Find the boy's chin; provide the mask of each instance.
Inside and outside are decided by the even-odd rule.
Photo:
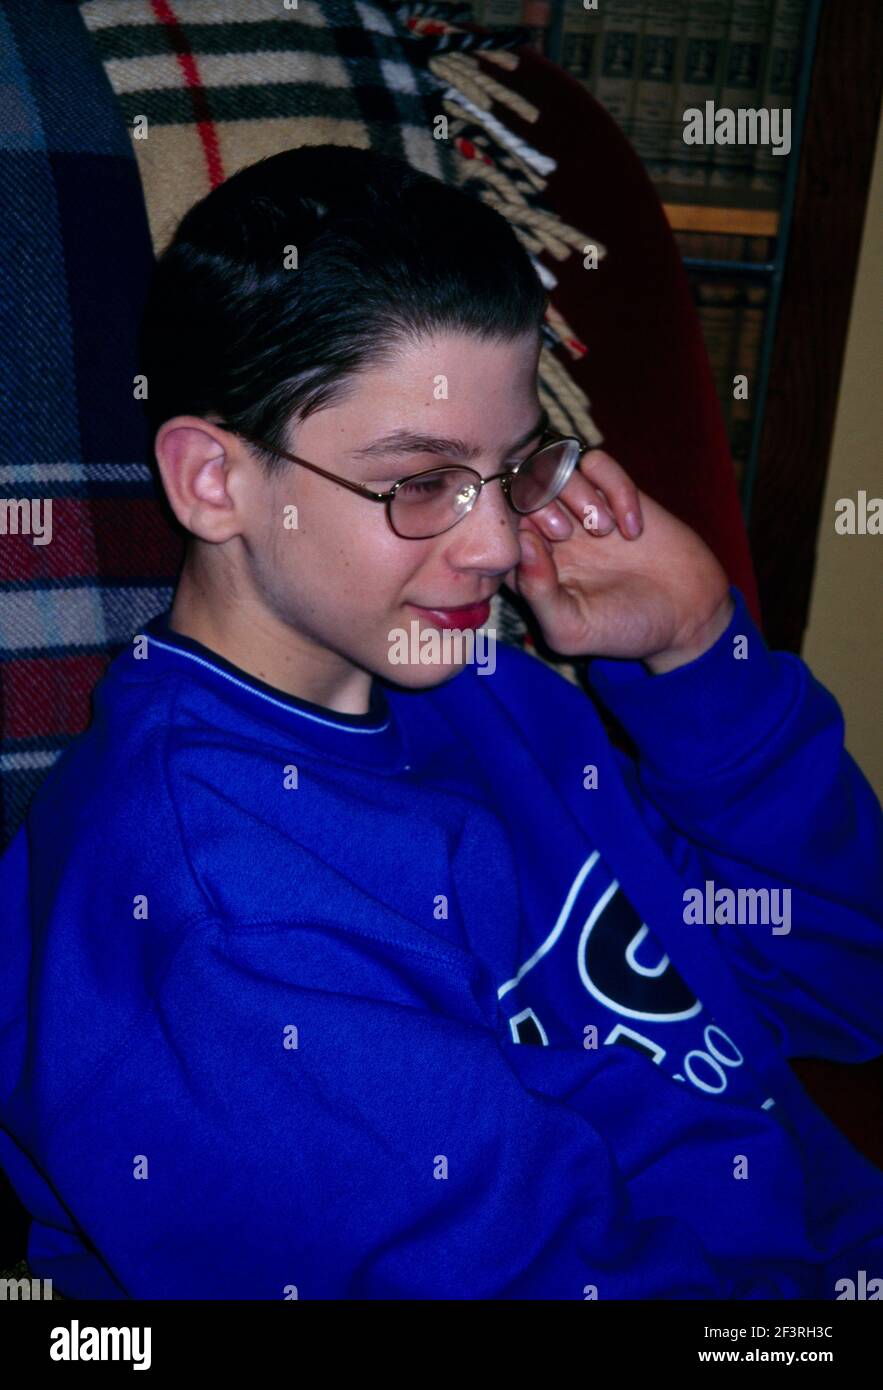
[[[402,664],[384,663],[383,668],[377,667],[377,673],[390,682],[406,689],[417,690],[429,689],[444,683],[458,675],[463,671],[468,663],[464,661],[459,663],[417,664],[412,663]]]

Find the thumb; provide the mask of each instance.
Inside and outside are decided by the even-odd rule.
[[[518,532],[521,552],[520,562],[515,571],[518,591],[536,611],[541,619],[543,612],[555,598],[558,588],[557,572],[549,544],[543,536],[533,528],[523,527]]]

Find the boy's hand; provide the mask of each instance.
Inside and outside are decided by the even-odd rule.
[[[520,563],[505,581],[530,604],[549,646],[559,654],[643,659],[654,673],[666,672],[695,659],[714,644],[729,624],[734,610],[726,573],[702,539],[636,487],[622,468],[608,455],[597,448],[586,453],[559,498],[549,506],[520,520],[519,534],[523,549]],[[636,538],[630,538],[628,513],[644,523]]]

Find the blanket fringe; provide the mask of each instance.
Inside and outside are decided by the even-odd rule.
[[[531,258],[550,295],[544,320],[544,339],[538,369],[541,400],[548,410],[553,429],[580,434],[593,447],[603,442],[603,435],[591,416],[591,403],[553,352],[561,347],[573,361],[582,358],[587,350],[550,297],[558,279],[536,258],[544,252],[560,263],[575,251],[583,255],[589,246],[595,246],[599,262],[608,251],[597,239],[563,221],[551,208],[538,205],[557,162],[514,134],[489,108],[491,103],[508,108],[531,125],[539,118],[539,109],[482,70],[473,52],[444,50],[428,58],[427,69],[442,88],[440,99],[449,120],[449,134],[460,157],[455,164],[456,180],[505,217]],[[518,55],[506,49],[478,49],[480,57],[512,72],[519,64]]]

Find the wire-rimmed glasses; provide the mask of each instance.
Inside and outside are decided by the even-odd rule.
[[[370,500],[386,504],[389,523],[395,534],[405,539],[427,539],[444,533],[455,525],[473,509],[484,486],[498,478],[509,505],[519,514],[529,514],[549,505],[565,487],[587,445],[577,436],[556,436],[522,460],[496,474],[484,478],[473,469],[462,465],[444,465],[402,477],[387,492],[377,492],[360,483],[339,476],[254,436],[246,435],[223,422],[215,422],[247,442],[302,466],[347,488]]]

